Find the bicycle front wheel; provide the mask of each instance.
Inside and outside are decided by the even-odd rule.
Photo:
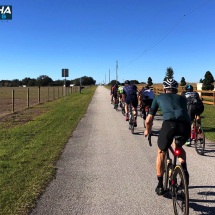
[[[174,170],[173,175],[174,184],[172,187],[173,194],[172,198],[174,213],[176,215],[188,215],[189,213],[189,198],[188,187],[185,174],[183,168],[180,166],[176,166]]]
[[[204,154],[205,144],[205,137],[203,129],[201,125],[197,125],[196,128],[196,132],[197,138],[194,142],[196,151],[198,154],[202,155]]]

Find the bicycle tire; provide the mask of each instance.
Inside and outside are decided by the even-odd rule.
[[[163,177],[164,178],[164,182],[163,186],[165,193],[169,191],[169,189],[168,191],[170,183],[171,175],[169,175],[170,171],[171,168],[172,170],[172,163],[167,163],[167,155],[166,153],[165,160],[165,169]]]
[[[197,125],[196,128],[197,139],[194,142],[196,152],[200,155],[203,155],[204,154],[205,144],[205,135],[203,129],[201,125]]]
[[[134,131],[134,116],[132,111],[131,118],[131,132],[133,135]]]
[[[189,215],[189,196],[187,183],[185,174],[183,169],[181,166],[177,165],[174,169],[173,175],[174,185],[172,186],[172,190],[173,194],[172,199],[174,214],[177,215],[181,215],[181,214],[185,215]]]

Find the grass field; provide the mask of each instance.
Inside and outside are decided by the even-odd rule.
[[[0,87],[0,116],[7,114],[12,112],[12,90],[14,90],[14,111],[18,111],[23,109],[27,107],[27,90],[28,88],[22,87]],[[60,86],[61,87],[40,87],[40,103],[42,103],[64,96],[64,87]],[[38,87],[29,87],[29,105],[30,106],[37,104],[38,104]],[[72,88],[67,88],[67,94],[73,93],[72,92]],[[75,88],[74,86],[74,92],[78,92],[79,88],[77,85]]]
[[[23,125],[19,126],[8,127],[4,124],[9,122],[2,122],[0,132],[0,176],[0,214],[5,215],[24,214],[28,214],[35,205],[40,194],[42,194],[49,183],[55,176],[56,171],[55,164],[59,159],[66,144],[77,124],[84,115],[89,104],[96,89],[96,85],[90,88],[85,90],[84,89],[82,94],[78,93],[68,95],[66,101],[62,98],[44,104],[31,107],[30,109],[37,111],[37,109],[46,109],[46,113],[43,114]],[[13,114],[15,118],[17,114],[22,114],[21,113]]]

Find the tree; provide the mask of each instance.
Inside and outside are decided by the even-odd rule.
[[[116,80],[112,80],[109,84],[111,85],[115,85],[116,84]],[[117,82],[118,86],[120,83],[118,80]]]
[[[153,85],[153,83],[151,77],[149,77],[148,80],[147,85],[149,86]]]
[[[36,81],[36,85],[39,86],[49,86],[53,81],[51,78],[45,75],[42,75],[38,77]]]
[[[19,79],[13,79],[11,82],[11,87],[19,87],[21,82],[20,81]]]
[[[208,71],[205,73],[205,77],[203,81],[203,85],[202,90],[213,90],[214,89],[214,85],[211,84],[214,83],[214,78],[210,71]]]
[[[28,86],[28,82],[32,79],[29,77],[25,77],[27,78],[22,79],[21,84],[24,85]]]
[[[173,67],[167,67],[167,69],[165,77],[168,79],[173,79],[173,76],[174,72],[172,68]]]
[[[36,86],[36,79],[31,79],[29,80],[27,85],[30,86]]]
[[[183,76],[181,80],[180,86],[185,86],[186,84],[185,78]]]
[[[201,78],[199,82],[202,83],[203,83],[203,80]]]
[[[165,77],[163,81],[166,81],[167,79],[167,77]]]
[[[138,84],[140,83],[136,80],[132,80],[131,79],[130,84]]]

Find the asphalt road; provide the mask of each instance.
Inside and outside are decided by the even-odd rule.
[[[155,165],[157,149],[157,137],[152,137],[152,147],[149,147],[148,141],[143,135],[144,126],[140,117],[138,117],[137,122],[137,127],[133,136],[128,129],[128,124],[120,111],[115,111],[110,103],[110,99],[109,90],[102,86],[99,86],[96,91],[86,113],[85,117],[81,120],[69,141],[63,153],[62,157],[57,164],[57,171],[56,178],[52,181],[38,201],[37,207],[33,210],[32,215],[74,215],[159,215],[173,215],[172,200],[168,197],[158,197],[154,191],[157,184],[156,170]],[[205,157],[198,155],[193,147],[185,147],[187,154],[188,169],[190,174],[190,183],[189,187],[190,203],[190,214],[215,214],[215,144],[207,140]],[[162,123],[162,117],[156,115],[153,126],[153,131],[159,131]]]

